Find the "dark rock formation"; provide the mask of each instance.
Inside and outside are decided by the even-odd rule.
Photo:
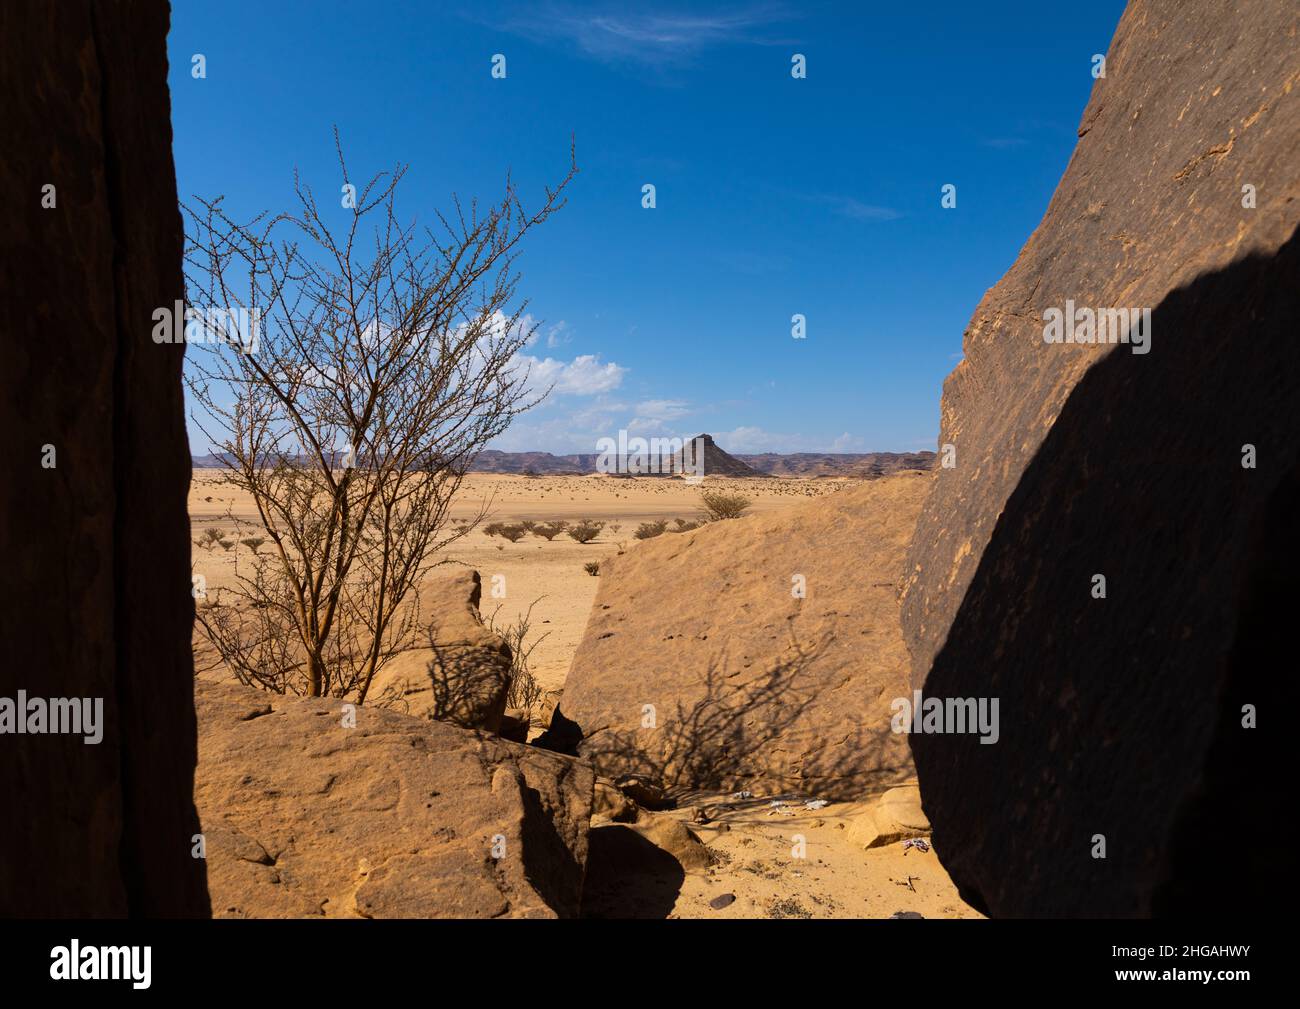
[[[1289,674],[1264,655],[1289,655],[1282,608],[1297,596],[1297,468],[1300,464],[1300,349],[1296,343],[1300,265],[1295,234],[1300,212],[1300,124],[1297,7],[1285,0],[1240,6],[1164,1],[1129,4],[1079,129],[1080,142],[1044,219],[1009,272],[983,299],[965,336],[966,357],[945,383],[940,444],[955,448],[955,467],[938,468],[909,555],[902,618],[913,657],[913,684],[931,697],[999,698],[1000,740],[983,746],[975,735],[912,735],[911,743],[937,852],[968,902],[996,916],[1207,914],[1257,906],[1279,876],[1254,870],[1262,848],[1245,838],[1261,809],[1276,807],[1259,738],[1291,711],[1271,700]],[[1045,343],[1045,310],[1075,306],[1152,308],[1149,354],[1134,354],[1131,346]],[[1260,729],[1242,728],[1245,705],[1258,705]],[[1096,598],[1095,575],[1105,576],[1105,598]],[[1255,468],[1242,464],[1253,445]]]
[[[192,617],[186,496],[190,472],[180,378],[183,348],[152,343],[153,311],[182,297],[182,234],[173,175],[166,53],[168,4],[143,0],[68,3],[6,3],[0,7],[0,118],[5,152],[0,169],[8,209],[0,222],[0,334],[0,422],[11,456],[0,489],[0,557],[0,636],[6,651],[0,670],[0,698],[102,698],[103,742],[89,746],[80,735],[0,735],[0,789],[9,810],[0,820],[0,916],[183,916],[208,914],[204,864],[190,855],[198,823],[191,795],[196,752],[190,636]]]

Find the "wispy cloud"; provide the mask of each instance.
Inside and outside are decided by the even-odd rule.
[[[894,220],[902,217],[902,213],[890,207],[866,204],[852,197],[830,196],[821,198],[821,202],[829,204],[837,215],[853,221],[870,222]]]
[[[610,63],[631,63],[653,68],[690,62],[707,49],[724,45],[786,45],[791,40],[771,35],[772,26],[791,19],[792,15],[781,5],[769,3],[736,7],[720,12],[700,13],[684,10],[673,12],[639,12],[605,4],[593,10],[564,3],[554,3],[508,16],[502,24],[507,31],[538,41],[560,42],[574,46],[587,57]]]

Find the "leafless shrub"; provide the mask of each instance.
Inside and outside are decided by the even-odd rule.
[[[687,532],[700,528],[703,523],[699,521],[694,521],[678,518],[674,520],[675,525],[672,531],[680,533]]]
[[[643,540],[656,537],[664,533],[667,527],[667,520],[658,520],[640,524],[634,533],[634,537],[639,540]]]
[[[548,541],[552,541],[556,536],[565,531],[568,527],[567,521],[556,521],[547,523],[537,524],[530,530],[536,535],[544,538]]]
[[[545,692],[538,683],[531,669],[531,654],[538,644],[548,636],[549,631],[532,641],[527,640],[531,632],[531,614],[539,599],[529,605],[528,609],[511,624],[498,624],[500,605],[487,620],[487,627],[501,635],[509,646],[511,654],[511,680],[507,698],[507,708],[520,709],[525,713],[530,725],[534,725],[534,714]]]
[[[591,561],[584,564],[584,569],[586,573],[592,576],[598,576],[600,567],[599,562],[595,561]]]
[[[576,165],[536,211],[526,213],[508,177],[503,200],[486,208],[458,201],[433,231],[398,216],[396,194],[404,166],[353,188],[336,134],[344,192],[354,194],[353,206],[319,205],[310,187],[295,178],[296,210],[239,224],[229,216],[220,197],[185,206],[187,296],[203,334],[187,357],[187,385],[197,409],[195,421],[226,469],[224,482],[250,495],[271,550],[254,553],[251,568],[237,564],[236,582],[198,615],[204,633],[238,679],[275,692],[364,699],[375,674],[399,651],[412,646],[420,625],[418,588],[444,548],[477,522],[447,530],[450,504],[477,453],[537,399],[516,356],[533,334],[522,323],[527,302],[516,305],[514,263],[522,237],[557,210]],[[244,324],[254,310],[261,315],[259,332]]]
[[[498,531],[498,534],[512,543],[516,543],[529,532],[524,523],[518,523],[516,524],[502,525]]]

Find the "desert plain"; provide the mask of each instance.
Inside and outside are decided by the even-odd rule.
[[[583,897],[583,915],[594,917],[886,918],[901,911],[945,919],[982,917],[961,899],[932,849],[904,842],[925,839],[925,829],[907,830],[894,841],[866,848],[858,824],[881,795],[863,795],[859,801],[829,802],[809,793],[697,791],[677,795],[674,809],[640,810],[633,827],[605,802],[595,804]],[[678,478],[595,475],[543,476],[472,473],[466,476],[451,509],[449,527],[482,518],[447,550],[423,591],[437,593],[446,574],[473,569],[482,581],[481,617],[495,627],[509,626],[531,610],[530,668],[545,696],[531,739],[562,696],[567,676],[595,603],[601,575],[587,571],[654,542],[634,535],[642,523],[702,520],[700,487]],[[262,535],[251,497],[226,483],[221,470],[195,468],[189,495],[194,575],[202,575],[209,593],[229,584],[251,548],[240,541]],[[741,494],[751,502],[742,518],[725,523],[729,535],[744,537],[752,519],[825,510],[837,495],[852,495],[865,485],[924,479],[912,473],[873,480],[846,477],[740,479],[708,478],[708,489]],[[530,533],[516,542],[483,531],[492,523],[590,521],[605,524],[596,539],[581,544],[563,532],[550,540]],[[231,679],[195,629],[196,666],[204,679]],[[220,531],[230,548],[204,542],[209,529]],[[682,598],[682,606],[713,606],[709,599]],[[919,826],[925,827],[918,804],[912,803]]]

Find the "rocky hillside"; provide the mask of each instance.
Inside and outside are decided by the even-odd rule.
[[[1269,805],[1259,731],[1245,726],[1258,705],[1262,725],[1272,674],[1259,666],[1270,644],[1284,655],[1282,600],[1296,595],[1295,507],[1300,458],[1300,359],[1295,340],[1300,294],[1296,225],[1300,218],[1300,8],[1288,0],[1233,5],[1177,0],[1133,0],[1120,22],[1079,127],[1079,144],[1044,218],[1009,271],[979,304],[965,336],[965,357],[944,384],[940,444],[951,448],[953,467],[937,469],[909,552],[902,611],[916,687],[937,698],[999,698],[1002,738],[987,746],[971,735],[913,735],[912,747],[937,850],[968,900],[995,915],[1114,916],[1221,911],[1252,905],[1267,874],[1251,870],[1251,845],[1240,861],[1224,856],[1240,839],[1233,833]],[[1085,333],[1081,307],[1151,309],[1141,343],[1049,342],[1052,312],[1071,311]]]

